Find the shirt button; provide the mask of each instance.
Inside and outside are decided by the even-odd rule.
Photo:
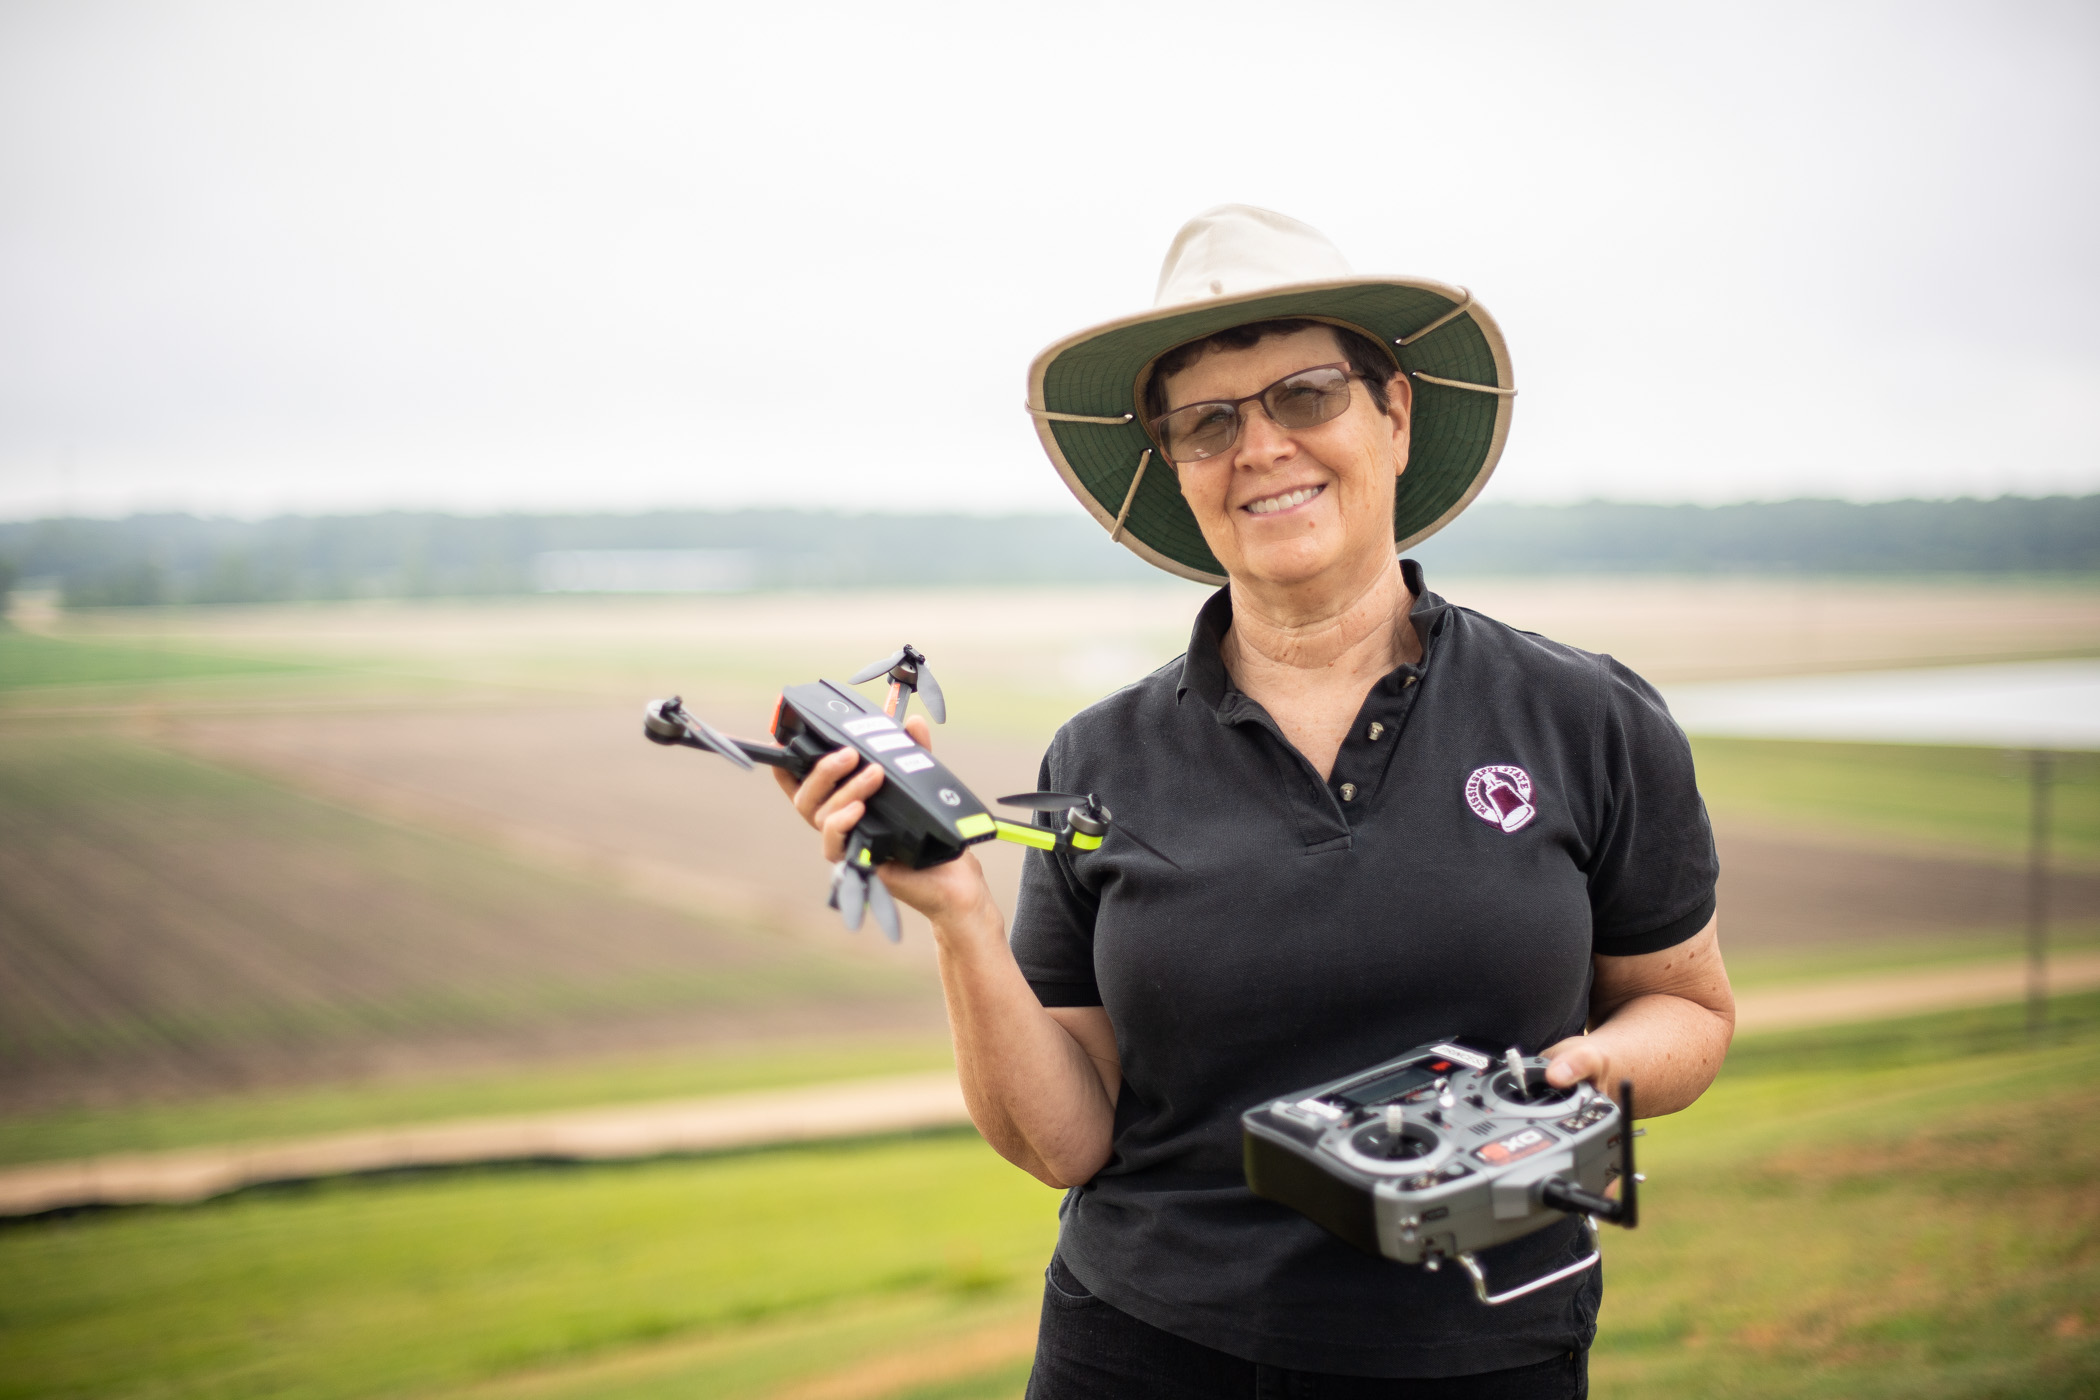
[[[1357,790],[1355,784],[1344,782],[1340,788],[1340,794],[1344,802],[1353,801]]]
[[[1403,688],[1411,686],[1415,684],[1418,678],[1416,675],[1409,675],[1403,679]]]
[[[1369,726],[1367,738],[1374,743],[1381,738],[1385,726],[1380,722],[1374,721]]]

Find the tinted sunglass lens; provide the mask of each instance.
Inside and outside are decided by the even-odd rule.
[[[1169,416],[1164,424],[1164,445],[1170,459],[1178,461],[1199,460],[1227,450],[1238,435],[1239,413],[1233,406],[1219,403],[1195,405]]]
[[[1270,390],[1264,399],[1264,405],[1275,422],[1283,428],[1305,428],[1327,422],[1341,414],[1349,404],[1349,386],[1346,374],[1333,369],[1321,369],[1290,377]]]

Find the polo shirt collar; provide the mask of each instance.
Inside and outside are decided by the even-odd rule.
[[[1192,691],[1223,719],[1229,719],[1241,698],[1223,664],[1221,646],[1233,620],[1229,586],[1212,595],[1201,608],[1194,623],[1177,690],[1177,702]],[[1426,589],[1421,565],[1410,559],[1400,560],[1403,581],[1414,600],[1409,613],[1423,647],[1422,662],[1400,666],[1380,683],[1384,687],[1399,687],[1407,678],[1425,673],[1436,636],[1451,605]]]

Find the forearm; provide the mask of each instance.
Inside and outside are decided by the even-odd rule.
[[[967,914],[934,920],[940,972],[965,1100],[980,1132],[1003,1157],[1050,1185],[1064,1187],[1088,1180],[1109,1157],[1114,1107],[1101,1072],[1083,1047],[1038,1002],[1007,946],[1003,919],[988,899]]]
[[[1734,1031],[1734,999],[1719,947],[1717,918],[1687,942],[1657,952],[1626,957],[1596,956],[1589,1032],[1549,1048],[1549,1081],[1567,1086],[1582,1078],[1615,1095],[1622,1079],[1634,1081],[1640,1115],[1655,1116],[1679,1111],[1696,1101],[1717,1075]]]
[[[1693,1104],[1716,1077],[1732,1036],[1733,1020],[1686,998],[1669,994],[1648,994],[1623,1003],[1580,1040],[1600,1056],[1600,1066],[1589,1076],[1602,1088],[1616,1095],[1621,1079],[1631,1079],[1636,1088],[1638,1114],[1645,1118],[1677,1112]]]

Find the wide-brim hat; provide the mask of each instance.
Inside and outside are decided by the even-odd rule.
[[[1080,331],[1040,352],[1029,370],[1028,407],[1050,460],[1081,503],[1117,540],[1154,565],[1193,580],[1223,584],[1226,573],[1207,545],[1170,469],[1148,471],[1157,453],[1143,421],[1143,386],[1156,359],[1175,347],[1239,325],[1272,319],[1308,318],[1354,328],[1387,346],[1416,388],[1408,464],[1398,483],[1394,519],[1396,547],[1403,550],[1443,528],[1478,495],[1493,471],[1509,431],[1515,386],[1507,348],[1495,320],[1464,288],[1422,278],[1356,275],[1334,245],[1315,229],[1280,214],[1244,205],[1224,205],[1199,215],[1180,230],[1166,255],[1153,310]]]

